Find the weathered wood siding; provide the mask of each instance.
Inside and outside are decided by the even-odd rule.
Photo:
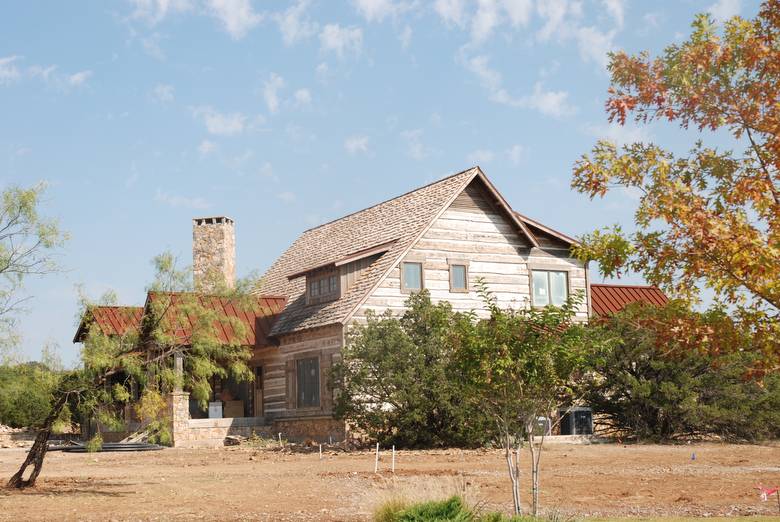
[[[268,418],[287,416],[323,415],[331,413],[333,405],[332,394],[327,388],[328,373],[333,363],[338,359],[342,345],[342,327],[337,325],[281,336],[280,346],[263,348],[256,352],[252,362],[263,365],[264,415]],[[320,361],[320,407],[300,409],[296,408],[295,363],[297,359],[317,356]]]
[[[516,226],[492,204],[484,190],[473,185],[465,190],[443,214],[439,217],[410,250],[404,260],[423,263],[425,286],[434,301],[448,300],[458,311],[474,310],[486,316],[483,303],[476,291],[476,280],[481,277],[498,300],[500,306],[517,308],[531,306],[530,267],[562,269],[569,272],[570,294],[586,287],[584,266],[578,261],[570,258],[566,250],[532,248],[528,240],[516,232]],[[402,313],[408,294],[401,292],[400,263],[388,275],[354,315],[356,321],[364,320],[367,310],[379,313],[389,309],[396,313]],[[469,289],[467,293],[450,291],[448,261],[464,261],[468,264]],[[581,313],[582,319],[587,319],[587,304],[583,303]],[[549,245],[554,243],[546,238]]]

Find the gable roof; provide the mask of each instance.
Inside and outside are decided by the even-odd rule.
[[[549,236],[552,240],[562,244],[565,248],[568,248],[575,245],[579,245],[578,241],[563,233],[549,227],[518,212],[514,211],[514,213],[532,232],[538,239],[542,238],[539,236]]]
[[[144,307],[128,306],[91,306],[87,310],[81,320],[74,337],[73,342],[81,342],[85,338],[89,328],[93,322],[95,323],[104,335],[112,336],[116,335],[121,336],[126,334],[131,331],[139,332]]]
[[[434,221],[473,180],[480,179],[498,206],[532,245],[538,246],[537,240],[528,227],[511,209],[479,167],[474,167],[405,194],[306,231],[278,258],[261,279],[261,292],[288,296],[287,305],[270,334],[275,335],[346,322],[369,293],[397,263]],[[324,303],[307,305],[305,297],[305,275],[309,270],[340,264],[360,253],[383,252],[340,299]]]
[[[668,298],[661,290],[654,286],[642,285],[591,284],[591,294],[592,310],[595,316],[602,317],[615,313],[621,310],[631,303],[639,302],[643,302],[658,306],[663,306],[668,302]]]
[[[285,304],[286,298],[278,296],[256,295],[250,309],[240,305],[236,300],[229,297],[190,293],[174,293],[148,292],[145,307],[92,306],[85,314],[76,333],[73,342],[84,342],[91,321],[95,321],[104,335],[124,335],[132,330],[139,332],[147,308],[156,301],[168,299],[170,304],[165,313],[170,318],[181,319],[176,315],[179,307],[186,303],[188,299],[194,296],[202,307],[215,312],[217,317],[216,334],[220,341],[226,343],[236,341],[245,346],[260,347],[270,344],[268,337],[271,328]],[[191,335],[193,318],[186,315],[184,322],[180,321],[172,335],[179,339],[186,339]],[[245,325],[245,335],[240,339],[235,339],[233,331],[226,319],[234,317],[238,319]]]

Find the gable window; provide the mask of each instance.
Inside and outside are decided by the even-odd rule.
[[[462,261],[449,261],[449,274],[450,292],[462,292],[464,293],[469,291],[468,284],[468,266],[466,262]]]
[[[307,276],[307,304],[315,304],[338,299],[340,294],[340,278],[338,273],[330,272],[316,274],[311,274]]]
[[[297,403],[297,408],[316,407],[320,406],[319,357],[303,358],[296,361]]]
[[[401,265],[401,290],[406,293],[417,292],[423,289],[423,265],[419,262],[403,262]]]
[[[568,297],[568,274],[564,271],[540,270],[532,270],[532,296],[534,306],[549,306],[547,305],[559,306],[563,305]]]

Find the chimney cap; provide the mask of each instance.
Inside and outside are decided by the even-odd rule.
[[[201,225],[216,224],[234,224],[234,219],[224,216],[215,216],[213,217],[203,217],[193,218],[193,223],[197,226]]]

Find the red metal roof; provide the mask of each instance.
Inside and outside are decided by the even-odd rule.
[[[200,306],[215,311],[217,318],[215,326],[219,340],[226,343],[233,341],[234,332],[226,318],[237,317],[246,327],[246,334],[243,339],[238,340],[242,345],[257,347],[270,344],[267,338],[269,332],[286,302],[285,297],[262,295],[254,296],[248,306],[239,304],[237,299],[199,294],[149,292],[145,307],[91,306],[82,320],[74,338],[74,342],[83,342],[91,321],[95,321],[105,335],[124,335],[132,329],[139,330],[146,308],[153,302],[162,302],[167,306],[166,315],[178,324],[173,335],[178,339],[186,340],[191,334],[193,317],[177,317],[177,310],[188,302],[191,297],[197,298]]]
[[[171,334],[177,339],[177,343],[185,344],[192,333],[192,325],[197,318],[189,316],[185,308],[182,316],[177,315],[181,307],[186,307],[189,299],[196,298],[202,308],[215,311],[217,318],[215,325],[217,337],[222,343],[237,342],[243,345],[257,347],[270,344],[267,336],[286,303],[286,297],[259,295],[249,298],[254,302],[242,303],[237,299],[227,297],[188,293],[170,293],[148,292],[146,307],[157,301],[168,307],[165,314],[175,325]],[[247,329],[244,338],[235,339],[236,334],[226,318],[236,318],[242,322]]]
[[[598,284],[590,284],[591,294],[592,308],[594,315],[601,317],[620,311],[629,304],[636,302],[644,302],[659,306],[663,306],[668,302],[668,298],[661,290],[654,286],[628,285]]]
[[[94,322],[105,335],[124,335],[132,330],[138,331],[143,313],[143,307],[123,306],[90,306],[85,314],[78,328],[74,338],[74,342],[81,342],[86,335],[89,326]]]

